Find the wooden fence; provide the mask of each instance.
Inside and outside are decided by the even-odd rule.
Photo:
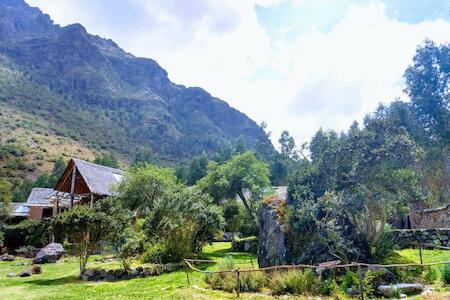
[[[236,273],[236,291],[238,298],[240,295],[240,273],[257,272],[263,272],[288,269],[321,269],[326,270],[344,268],[357,268],[357,272],[359,279],[359,295],[360,299],[364,300],[363,276],[362,267],[389,268],[425,267],[430,266],[450,264],[450,261],[444,261],[427,263],[423,263],[422,251],[422,247],[433,248],[437,248],[445,250],[450,250],[449,247],[438,246],[430,244],[420,244],[419,243],[412,245],[419,248],[420,263],[392,264],[373,264],[357,262],[352,262],[347,264],[315,265],[302,264],[290,265],[283,265],[260,268],[239,269],[210,271],[198,269],[193,265],[196,263],[218,263],[218,261],[212,260],[185,259],[183,260],[191,270],[205,274]],[[189,273],[186,271],[187,281],[190,285]]]

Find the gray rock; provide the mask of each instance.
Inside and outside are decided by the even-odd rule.
[[[163,266],[163,270],[166,272],[172,272],[178,269],[179,269],[179,264],[173,263],[168,263]]]
[[[391,297],[394,293],[395,289],[402,293],[408,295],[420,294],[424,289],[423,285],[419,284],[409,283],[398,283],[400,284],[386,285],[382,285],[378,286],[377,290],[386,297]]]
[[[17,276],[21,277],[30,277],[32,274],[31,270],[27,269],[29,270],[26,270],[22,272]]]
[[[9,273],[8,272],[7,277],[15,277],[16,276],[15,273],[11,273],[13,272]]]
[[[7,254],[0,255],[0,261],[14,261],[15,259],[15,257],[6,253]]]
[[[64,255],[65,251],[62,245],[58,243],[51,243],[46,246],[39,251],[36,255],[36,256],[33,260],[34,265],[35,264],[54,263],[63,255]]]
[[[258,211],[259,228],[258,261],[259,267],[266,267],[286,264],[288,260],[287,255],[287,251],[285,243],[285,235],[283,227],[278,218],[277,211],[277,207],[283,203],[281,200],[269,204],[263,203],[260,207]]]

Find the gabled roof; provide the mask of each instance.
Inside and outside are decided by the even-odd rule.
[[[31,192],[28,197],[27,201],[25,205],[28,206],[37,206],[41,207],[45,206],[50,207],[53,205],[50,202],[50,198],[51,198],[55,191],[53,189],[49,188],[33,188]]]
[[[25,203],[16,203],[12,202],[11,204],[10,202],[10,216],[15,217],[27,217],[29,212],[29,209],[26,205],[25,207]]]
[[[63,192],[70,193],[71,179],[71,174],[74,166],[76,166],[77,174],[76,172],[75,194],[91,193],[95,195],[104,196],[110,196],[114,194],[112,187],[121,181],[124,172],[121,170],[99,165],[79,159],[73,158],[70,161],[63,175],[60,179],[55,188],[55,190]]]

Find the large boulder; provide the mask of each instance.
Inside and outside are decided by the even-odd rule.
[[[289,260],[287,257],[287,252],[285,244],[285,234],[277,213],[278,207],[285,204],[285,200],[276,200],[269,203],[262,203],[258,211],[259,226],[259,230],[258,260],[259,267],[266,267],[286,264]]]
[[[6,253],[7,254],[0,255],[0,261],[14,261],[15,259],[15,257]]]
[[[61,256],[65,254],[65,252],[64,248],[61,244],[57,243],[52,243],[50,244],[49,244],[43,248],[37,253],[35,258],[33,259],[33,263],[36,264],[55,263]]]
[[[391,297],[393,296],[395,291],[408,295],[413,295],[420,294],[424,290],[424,286],[420,284],[414,283],[398,283],[400,284],[386,285],[382,285],[378,286],[377,290],[384,296],[387,297]]]

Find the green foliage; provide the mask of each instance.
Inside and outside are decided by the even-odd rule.
[[[274,294],[277,295],[293,294],[298,295],[312,294],[316,291],[319,284],[319,280],[311,269],[302,271],[298,270],[290,270],[286,272],[271,274],[270,277],[270,281],[269,285]]]
[[[119,163],[117,159],[114,155],[115,154],[109,153],[111,154],[105,154],[99,157],[96,157],[96,160],[95,158],[94,163],[105,166],[113,168],[119,168]]]
[[[138,232],[129,227],[124,229],[117,237],[114,241],[115,246],[116,244],[118,255],[117,253],[117,257],[121,260],[124,269],[130,269],[130,257],[131,257],[137,254],[142,251],[145,236],[140,232]]]
[[[179,261],[183,258],[189,257],[200,252],[204,245],[212,242],[217,231],[223,228],[224,222],[221,209],[217,206],[213,204],[212,199],[195,187],[188,188],[180,186],[163,194],[161,198],[156,201],[154,207],[147,216],[143,225],[143,229],[149,239],[155,243],[160,242],[164,244],[164,249],[168,254],[172,261]]]
[[[207,154],[203,152],[202,154],[198,156],[191,160],[189,164],[189,166],[187,178],[187,184],[189,185],[193,185],[197,183],[197,181],[204,177],[206,174],[209,161]]]
[[[84,272],[88,257],[99,247],[99,241],[110,241],[115,240],[122,231],[129,226],[131,218],[131,213],[119,207],[115,199],[109,198],[96,202],[92,208],[80,205],[57,215],[52,221],[52,227],[55,232],[59,231],[67,234],[71,241],[76,244],[76,252],[80,259],[80,276]]]
[[[5,246],[13,250],[24,246],[43,247],[50,239],[50,222],[47,220],[34,220],[28,219],[14,225],[7,225],[5,228]]]
[[[217,203],[223,199],[233,199],[238,195],[244,206],[250,219],[254,219],[255,214],[264,193],[270,186],[270,175],[268,166],[257,159],[254,153],[246,152],[245,153],[234,156],[222,165],[212,162],[208,166],[207,174],[199,183],[200,187],[211,195]],[[250,197],[246,196],[247,190],[251,194]]]
[[[172,169],[154,166],[147,164],[132,167],[128,173],[124,177],[117,189],[119,193],[118,198],[123,206],[135,212],[139,216],[143,216],[151,210],[152,210],[156,202],[161,198],[163,194],[176,185],[177,179]]]
[[[226,202],[223,207],[223,214],[225,222],[225,231],[230,232],[237,232],[241,231],[245,221],[246,217],[245,210],[238,202],[233,199]]]
[[[433,266],[429,266],[431,267],[427,267],[427,269],[425,273],[425,279],[428,283],[432,284],[436,282],[438,280],[439,276],[440,273],[438,268]]]
[[[442,272],[442,277],[443,281],[447,284],[450,284],[450,264],[447,264],[443,267]]]

